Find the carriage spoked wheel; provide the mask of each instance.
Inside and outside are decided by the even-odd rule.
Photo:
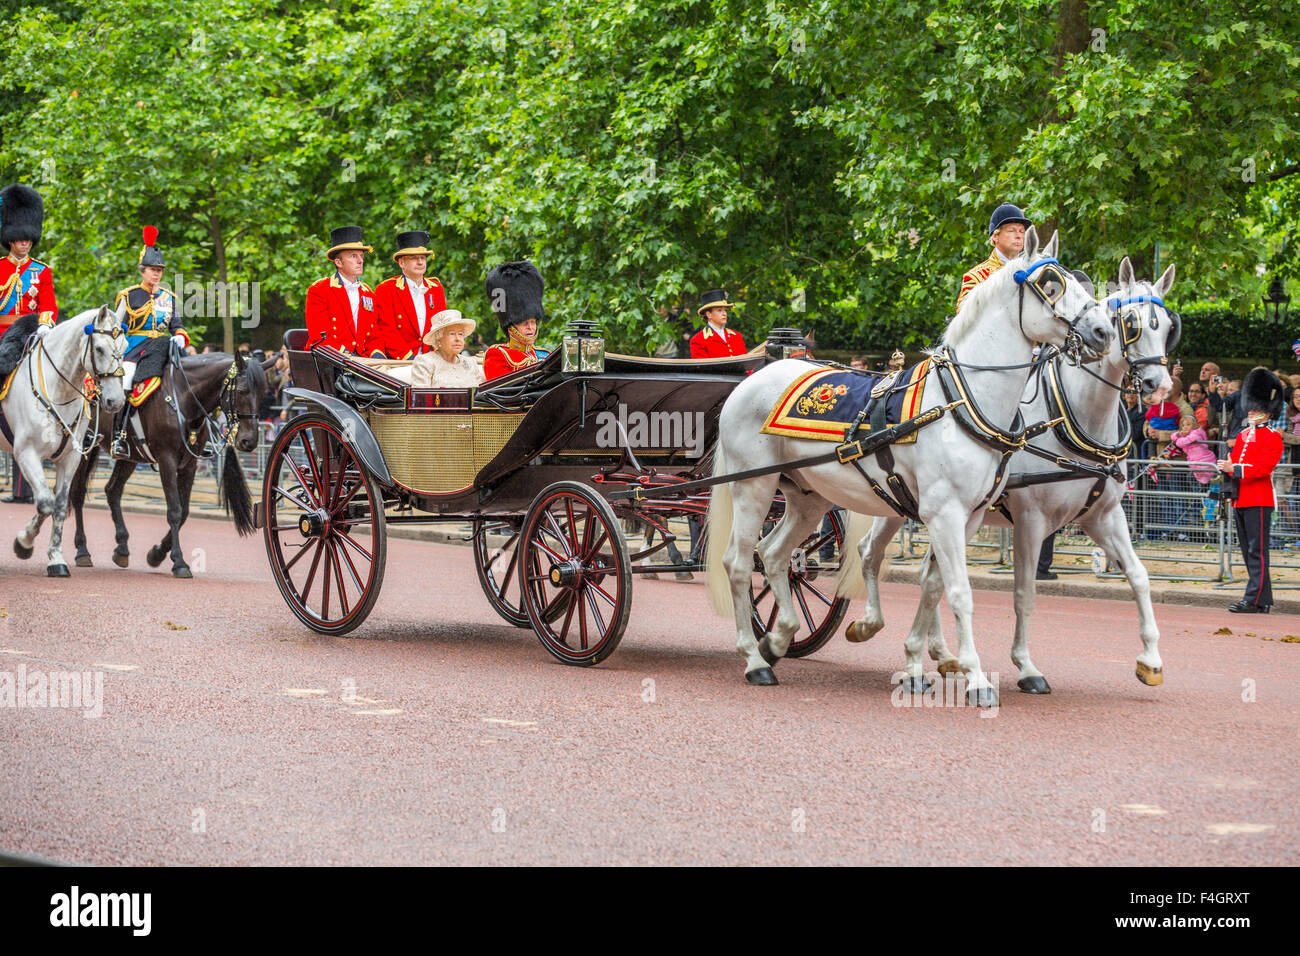
[[[565,481],[548,486],[531,503],[520,534],[519,552],[524,610],[543,647],[564,663],[582,666],[594,665],[612,654],[623,635],[630,611],[632,578],[621,527],[610,506],[600,495],[581,483]]]
[[[843,515],[835,510],[829,513],[831,528],[823,531],[820,525],[802,544],[796,554],[802,553],[805,561],[797,571],[793,565],[786,570],[801,627],[792,640],[785,656],[789,658],[802,658],[816,652],[834,636],[847,611],[850,599],[836,597],[834,591],[839,568],[839,560],[831,565],[808,565],[808,559],[817,560],[821,548],[833,544],[837,556],[842,560],[846,525]],[[755,636],[761,640],[774,626],[777,614],[776,602],[769,583],[764,577],[759,591],[751,590]]]
[[[493,609],[507,622],[517,627],[526,628],[531,625],[528,616],[522,607],[517,545],[520,537],[519,528],[503,523],[479,523],[472,538],[476,572],[483,591]],[[508,537],[499,547],[493,547],[488,540],[489,533],[503,533]]]
[[[292,420],[279,434],[268,456],[263,492],[266,511],[265,542],[273,575],[283,597],[299,620],[318,633],[338,636],[350,632],[364,621],[376,601],[383,578],[386,553],[386,526],[380,485],[363,466],[336,423],[321,415],[306,415]]]

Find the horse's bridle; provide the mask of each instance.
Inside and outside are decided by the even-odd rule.
[[[1170,311],[1162,299],[1154,295],[1140,295],[1121,299],[1115,296],[1107,300],[1107,307],[1111,314],[1121,341],[1121,351],[1131,370],[1146,364],[1168,364],[1168,355],[1177,345],[1181,336],[1181,318],[1177,313]],[[1128,348],[1140,339],[1142,332],[1142,321],[1146,319],[1151,330],[1157,330],[1159,317],[1156,313],[1156,306],[1165,311],[1172,324],[1167,336],[1163,355],[1133,359],[1129,357]],[[1143,304],[1151,304],[1150,316],[1144,316],[1141,308]]]
[[[85,354],[83,358],[83,366],[90,369],[92,378],[97,382],[103,378],[112,377],[123,377],[125,373],[122,360],[118,359],[116,363],[116,368],[100,372],[96,364],[93,346],[93,335],[107,335],[114,341],[120,336],[126,334],[123,325],[116,325],[110,330],[99,330],[92,321],[82,328],[86,336]]]
[[[1085,347],[1077,328],[1078,324],[1092,308],[1099,305],[1090,296],[1072,320],[1057,310],[1057,304],[1063,297],[1067,288],[1067,274],[1056,258],[1046,257],[1024,269],[1017,270],[1012,277],[1019,288],[1018,318],[1022,335],[1026,337],[1023,326],[1024,289],[1029,288],[1042,303],[1047,306],[1052,316],[1067,326],[1065,351],[1077,354]]]

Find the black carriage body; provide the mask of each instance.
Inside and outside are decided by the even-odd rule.
[[[551,483],[568,480],[589,483],[600,474],[643,470],[684,477],[700,474],[701,453],[715,444],[720,408],[737,384],[768,360],[762,352],[734,359],[671,360],[607,354],[603,372],[563,373],[558,349],[539,363],[475,389],[415,388],[388,373],[403,363],[360,359],[325,347],[311,352],[289,351],[294,381],[317,386],[289,390],[294,399],[328,413],[355,442],[357,453],[390,499],[425,515],[397,519],[413,522],[521,515],[539,491]]]

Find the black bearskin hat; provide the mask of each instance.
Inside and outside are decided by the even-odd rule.
[[[7,251],[11,242],[26,240],[38,242],[42,236],[43,216],[43,202],[38,192],[30,187],[15,183],[0,190],[0,243]]]
[[[542,300],[544,280],[537,268],[529,261],[507,262],[494,268],[487,276],[486,289],[490,305],[500,324],[502,331],[508,333],[509,328],[530,318],[536,318],[540,324],[545,318]]]
[[[1263,367],[1256,367],[1248,373],[1242,383],[1242,411],[1248,413],[1253,411],[1266,413],[1271,419],[1280,417],[1284,402],[1284,386],[1274,373]]]

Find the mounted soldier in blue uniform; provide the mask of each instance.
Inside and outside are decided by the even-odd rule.
[[[147,226],[143,230],[144,245],[139,258],[140,283],[121,290],[116,296],[115,309],[125,305],[128,345],[123,365],[125,372],[123,384],[128,393],[128,401],[116,428],[111,452],[114,458],[124,459],[131,456],[126,428],[133,418],[132,413],[157,389],[174,344],[182,350],[189,345],[189,338],[183,326],[176,297],[159,286],[165,267],[164,257],[156,244],[158,232],[157,227]]]

